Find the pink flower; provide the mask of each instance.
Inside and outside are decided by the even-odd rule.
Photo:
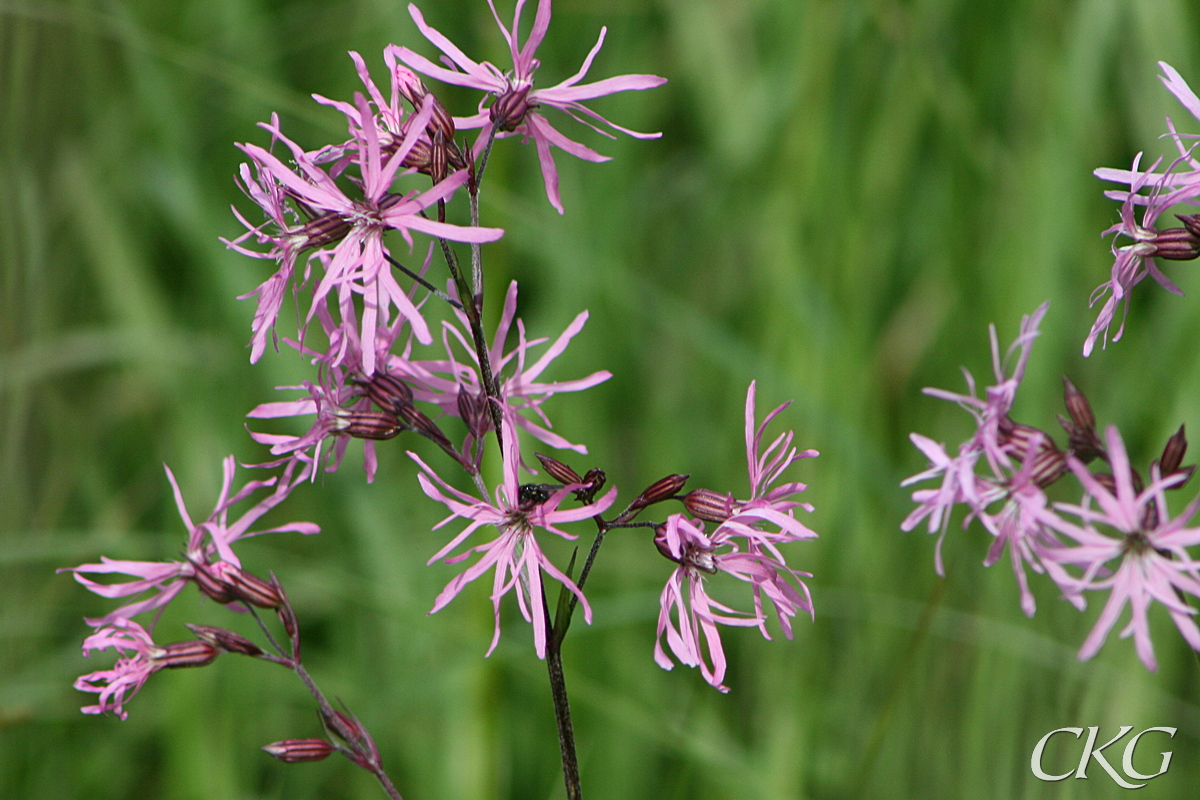
[[[473,497],[450,486],[414,453],[408,452],[424,472],[417,477],[428,497],[446,505],[453,513],[435,527],[440,527],[457,518],[470,519],[469,525],[431,558],[429,564],[442,558],[448,563],[458,563],[477,553],[480,559],[449,582],[436,599],[430,615],[443,608],[469,583],[494,568],[492,598],[495,620],[494,636],[486,654],[491,655],[500,637],[500,603],[504,595],[515,589],[521,614],[533,625],[535,649],[539,658],[544,658],[547,633],[542,581],[543,571],[577,596],[583,606],[585,619],[590,623],[591,611],[586,599],[570,578],[555,567],[541,551],[534,534],[537,527],[573,541],[576,537],[557,528],[560,524],[587,519],[605,511],[616,498],[615,487],[594,503],[571,509],[560,509],[560,504],[579,486],[565,486],[544,499],[523,494],[518,475],[520,454],[512,411],[506,408],[502,430],[504,446],[504,483],[496,488],[494,502]],[[455,556],[448,555],[479,528],[494,525],[501,533],[497,539],[470,548]]]
[[[1125,236],[1133,240],[1133,244],[1117,247],[1114,236],[1113,253],[1115,257],[1110,280],[1095,289],[1089,301],[1089,307],[1105,295],[1109,295],[1085,341],[1083,352],[1085,357],[1090,354],[1098,337],[1106,346],[1108,333],[1118,306],[1123,302],[1127,315],[1130,291],[1148,275],[1170,292],[1179,295],[1184,294],[1157,266],[1156,257],[1172,257],[1171,249],[1180,243],[1176,230],[1185,237],[1191,234],[1185,229],[1175,229],[1161,232],[1154,227],[1159,217],[1172,206],[1200,195],[1200,183],[1169,191],[1170,168],[1165,176],[1154,176],[1153,171],[1158,161],[1146,173],[1137,173],[1141,153],[1134,160],[1132,174],[1136,175],[1130,185],[1130,192],[1125,195],[1121,210],[1121,221],[1105,231],[1103,235]],[[1140,200],[1145,204],[1141,225],[1136,222],[1133,208]],[[1137,194],[1152,178],[1157,178],[1149,195]],[[1117,342],[1123,333],[1125,314],[1112,340]]]
[[[1140,661],[1151,671],[1157,670],[1146,613],[1154,600],[1164,605],[1186,642],[1200,652],[1200,633],[1193,618],[1197,612],[1185,601],[1188,594],[1200,599],[1200,564],[1185,549],[1200,543],[1200,528],[1185,527],[1200,508],[1200,497],[1195,498],[1175,519],[1170,519],[1163,491],[1178,484],[1187,477],[1180,472],[1162,479],[1155,468],[1150,485],[1138,494],[1123,442],[1114,425],[1105,430],[1115,490],[1109,491],[1078,459],[1068,455],[1068,464],[1098,507],[1057,503],[1056,510],[1079,517],[1082,525],[1068,522],[1055,513],[1038,511],[1040,521],[1074,541],[1074,545],[1048,550],[1042,560],[1082,569],[1081,577],[1073,578],[1064,572],[1059,584],[1069,596],[1089,590],[1109,592],[1109,597],[1095,625],[1078,654],[1083,661],[1097,653],[1127,603],[1130,608],[1131,618],[1121,633],[1122,638],[1132,635]],[[1097,526],[1111,528],[1117,535],[1104,534]],[[1108,565],[1119,559],[1115,569]]]
[[[976,500],[965,522],[975,515],[995,538],[983,564],[988,567],[997,563],[1007,548],[1020,591],[1022,611],[1031,618],[1036,610],[1036,603],[1029,587],[1025,565],[1037,573],[1049,572],[1059,582],[1064,574],[1055,560],[1042,558],[1047,547],[1060,546],[1060,541],[1042,525],[1039,515],[1047,506],[1042,482],[1057,478],[1062,472],[1063,456],[1041,432],[1035,432],[1026,446],[1024,457],[1017,467],[1006,458],[997,467],[992,477],[979,480]],[[1070,594],[1067,598],[1082,608],[1078,595]],[[1002,504],[998,511],[990,510],[998,503]]]
[[[977,424],[976,432],[959,447],[958,455],[952,458],[947,455],[943,446],[919,434],[910,434],[910,440],[930,459],[931,467],[903,481],[904,486],[938,477],[942,478],[941,488],[917,490],[912,496],[918,507],[901,525],[902,531],[912,530],[922,519],[929,517],[929,533],[941,531],[934,557],[938,574],[944,574],[941,556],[941,547],[953,505],[964,501],[975,509],[982,508],[980,493],[983,486],[975,472],[977,462],[983,455],[995,474],[1009,466],[1009,453],[1013,446],[1003,428],[1011,423],[1008,419],[1040,323],[1048,309],[1048,301],[1037,308],[1034,313],[1023,317],[1019,333],[1001,362],[997,333],[994,325],[989,326],[995,384],[987,387],[984,398],[977,397],[975,380],[969,371],[963,370],[969,394],[961,394],[933,388],[923,389],[925,394],[957,403],[971,413]]]
[[[259,481],[250,481],[231,496],[231,490],[236,464],[232,455],[223,460],[224,478],[221,492],[213,512],[202,523],[194,524],[185,507],[180,489],[170,469],[165,467],[180,515],[188,531],[188,541],[183,562],[148,562],[115,560],[102,557],[100,564],[87,564],[64,570],[74,573],[75,579],[92,592],[108,598],[134,597],[152,591],[152,596],[122,606],[102,618],[86,620],[93,627],[112,625],[145,612],[163,608],[180,592],[187,581],[196,579],[198,570],[213,568],[214,560],[240,569],[240,562],[230,546],[238,540],[263,533],[290,531],[308,534],[319,533],[319,527],[313,523],[298,522],[260,531],[248,530],[260,517],[282,502],[299,482],[306,479],[307,474],[302,468],[298,474],[294,464],[285,469],[282,476]],[[229,522],[229,508],[263,488],[273,488],[272,493],[250,508],[237,521]],[[115,574],[130,575],[136,579],[122,583],[104,584],[91,580],[86,574]]]
[[[540,407],[547,399],[558,393],[580,391],[590,388],[610,378],[611,372],[599,371],[580,379],[560,382],[544,382],[539,380],[552,361],[564,352],[570,342],[582,329],[588,318],[586,310],[579,314],[564,331],[533,363],[529,363],[531,349],[547,342],[547,338],[527,340],[523,320],[516,319],[517,345],[505,354],[504,348],[514,322],[517,305],[517,284],[514,280],[509,286],[500,320],[488,353],[493,372],[497,376],[502,401],[513,410],[532,411],[540,420],[541,425],[520,414],[513,415],[515,424],[551,447],[572,449],[587,454],[586,446],[571,443],[551,430],[550,422]],[[447,356],[446,360],[411,360],[404,356],[392,356],[389,363],[394,373],[403,375],[413,383],[415,399],[437,404],[445,414],[460,416],[459,396],[461,391],[476,397],[484,389],[478,370],[478,358],[467,331],[469,327],[464,314],[458,312],[461,329],[449,322],[443,323],[443,340]],[[456,341],[467,355],[465,362],[456,356],[453,345]]]
[[[136,694],[152,673],[162,668],[152,657],[158,649],[142,625],[127,619],[116,619],[87,638],[83,645],[83,655],[88,656],[92,650],[114,649],[122,654],[112,669],[93,672],[82,676],[75,681],[74,686],[77,690],[99,694],[98,703],[81,709],[86,714],[101,714],[110,711],[123,720],[129,716],[123,705]]]
[[[722,525],[710,536],[705,534],[702,522],[690,520],[684,514],[674,514],[659,529],[654,541],[662,554],[678,564],[662,591],[654,660],[665,669],[673,669],[673,662],[662,646],[664,636],[672,654],[683,664],[699,668],[707,681],[723,693],[729,690],[723,683],[727,665],[717,625],[756,627],[769,639],[765,624],[767,616],[762,603],[763,594],[769,599],[779,625],[789,639],[793,636],[790,620],[800,610],[813,614],[810,594],[802,579],[812,575],[790,569],[767,538],[766,548],[748,545],[747,551],[739,549],[733,528]],[[753,613],[740,612],[713,599],[706,591],[706,575],[716,575],[721,571],[751,585],[754,593]]]
[[[74,685],[77,690],[98,693],[100,703],[82,708],[84,714],[98,714],[111,711],[122,719],[128,718],[123,704],[138,692],[151,673],[165,668],[198,667],[212,662],[221,651],[215,644],[200,639],[159,646],[154,644],[146,630],[137,623],[126,619],[117,619],[111,624],[98,630],[83,643],[83,653],[86,658],[92,650],[116,649],[122,653],[113,669],[97,671],[80,677]]]
[[[333,288],[346,284],[363,297],[362,340],[373,341],[378,320],[392,306],[411,324],[414,335],[424,344],[433,341],[424,319],[395,278],[386,257],[383,235],[386,229],[398,229],[411,248],[413,230],[447,240],[477,243],[496,241],[503,233],[501,229],[457,226],[431,220],[419,214],[426,208],[448,198],[467,178],[465,170],[458,171],[422,193],[392,194],[389,190],[405,158],[419,138],[433,111],[433,101],[427,102],[413,121],[412,129],[399,146],[386,157],[380,145],[379,132],[363,95],[355,94],[361,120],[372,120],[371,124],[352,126],[361,173],[362,199],[353,199],[296,144],[282,135],[276,124],[261,126],[290,149],[299,175],[268,151],[251,143],[238,146],[253,159],[264,180],[274,180],[282,186],[281,191],[314,212],[317,220],[337,221],[337,240],[323,276],[315,289],[308,316],[310,320]],[[376,354],[374,348],[363,349],[363,369],[368,376],[374,372]]]
[[[602,28],[598,41],[574,76],[550,88],[534,89],[533,75],[541,63],[533,56],[546,34],[551,16],[551,0],[539,0],[532,29],[523,47],[518,42],[519,20],[525,0],[517,0],[511,32],[499,20],[493,1],[489,0],[493,13],[510,50],[514,68],[507,73],[487,62],[478,63],[468,57],[442,34],[427,24],[417,6],[409,4],[409,12],[423,35],[441,51],[454,67],[449,69],[435,64],[405,47],[397,48],[396,52],[402,61],[417,71],[444,82],[480,90],[495,98],[488,109],[483,99],[476,116],[454,120],[460,129],[482,128],[476,150],[488,141],[493,126],[499,136],[514,133],[533,140],[537,149],[548,197],[554,208],[563,213],[558,187],[558,175],[550,148],[554,146],[584,160],[600,162],[610,159],[561,134],[536,109],[542,106],[556,108],[604,135],[615,138],[598,124],[638,138],[658,138],[661,133],[638,133],[616,125],[583,105],[582,101],[620,92],[654,88],[666,82],[664,78],[651,75],[624,75],[586,84],[580,84],[603,43],[607,28]]]
[[[756,380],[748,388],[745,406],[745,439],[750,491],[750,499],[743,501],[731,501],[730,516],[720,524],[728,530],[728,534],[756,539],[762,535],[760,528],[762,523],[774,524],[784,532],[782,541],[814,538],[818,535],[794,518],[793,509],[799,507],[811,513],[813,509],[811,504],[790,500],[792,496],[805,490],[807,486],[800,482],[786,482],[774,487],[784,470],[800,459],[816,457],[820,454],[814,449],[800,451],[792,445],[793,434],[791,430],[776,437],[765,450],[761,450],[763,436],[768,424],[790,405],[790,401],[775,408],[755,427]]]
[[[1100,179],[1113,182],[1131,184],[1143,178],[1145,183],[1160,183],[1170,191],[1190,188],[1194,196],[1200,193],[1200,162],[1192,154],[1193,146],[1185,146],[1184,139],[1195,138],[1195,134],[1178,134],[1170,115],[1166,119],[1168,132],[1179,152],[1179,157],[1165,173],[1154,173],[1153,169],[1144,175],[1138,172],[1136,162],[1132,170],[1098,168],[1093,173]],[[1159,79],[1194,118],[1200,121],[1200,101],[1179,73],[1164,61],[1157,62],[1163,72]],[[1137,189],[1131,191],[1111,190],[1105,192],[1106,196],[1122,202],[1132,195],[1132,202],[1137,205],[1150,205],[1151,197],[1136,194]],[[1181,163],[1190,166],[1190,170],[1176,169]]]

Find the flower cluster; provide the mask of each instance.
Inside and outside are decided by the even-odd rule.
[[[103,559],[98,563],[69,568],[78,582],[94,593],[109,598],[135,598],[104,616],[85,621],[96,630],[83,644],[85,656],[90,650],[116,649],[124,654],[112,670],[102,670],[80,677],[75,688],[99,694],[99,705],[85,707],[85,713],[113,712],[125,719],[124,702],[135,694],[151,674],[165,667],[200,666],[213,660],[217,652],[201,640],[162,647],[155,646],[148,630],[132,618],[151,612],[155,619],[189,582],[195,583],[204,595],[222,604],[276,608],[282,601],[277,587],[244,569],[232,548],[235,543],[258,534],[289,531],[312,535],[320,531],[314,523],[296,522],[258,531],[249,530],[265,514],[285,500],[308,475],[292,461],[279,477],[248,481],[238,492],[231,491],[237,465],[231,455],[224,462],[224,480],[214,511],[204,521],[193,524],[172,471],[166,468],[180,516],[188,532],[183,561],[151,562]],[[262,489],[272,490],[232,522],[228,516],[231,508]],[[129,575],[133,580],[104,584],[86,576],[109,574]]]
[[[935,561],[939,574],[944,574],[941,547],[954,505],[965,505],[964,529],[977,517],[993,539],[983,565],[992,566],[1007,549],[1019,585],[1023,612],[1032,617],[1036,607],[1025,568],[1050,576],[1066,600],[1085,610],[1089,591],[1110,590],[1109,601],[1078,655],[1085,660],[1096,653],[1126,603],[1132,608],[1132,618],[1122,635],[1134,635],[1139,656],[1148,669],[1156,669],[1147,626],[1147,608],[1154,599],[1166,606],[1187,642],[1200,651],[1200,635],[1190,617],[1196,613],[1182,598],[1188,594],[1200,597],[1200,564],[1185,548],[1200,543],[1200,529],[1185,527],[1200,507],[1200,497],[1175,519],[1169,517],[1163,491],[1183,485],[1193,469],[1181,466],[1187,443],[1182,430],[1169,440],[1147,486],[1131,468],[1122,439],[1114,425],[1107,428],[1103,439],[1097,434],[1095,417],[1084,395],[1067,380],[1065,398],[1069,418],[1059,418],[1070,439],[1067,452],[1060,451],[1047,432],[1014,422],[1009,415],[1039,321],[1046,311],[1046,305],[1022,321],[1021,334],[1008,353],[1020,352],[1011,375],[1000,363],[994,325],[991,337],[997,384],[987,389],[987,401],[977,398],[968,372],[969,396],[929,389],[925,393],[960,403],[974,414],[978,428],[952,459],[942,446],[914,432],[912,441],[930,461],[932,466],[904,481],[903,486],[940,477],[941,487],[915,490],[912,497],[917,506],[900,527],[908,532],[928,516],[930,532],[940,532]],[[1050,503],[1044,490],[1067,474],[1073,474],[1084,489],[1083,504]],[[1099,459],[1112,471],[1092,474],[1086,463]],[[1080,522],[1069,522],[1063,515],[1078,517]]]

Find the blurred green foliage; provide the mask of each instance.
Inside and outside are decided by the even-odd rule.
[[[751,630],[727,633],[732,693],[721,697],[692,670],[661,671],[651,660],[658,593],[670,569],[639,534],[611,536],[588,588],[597,622],[573,627],[565,656],[588,798],[1100,798],[1124,795],[1094,764],[1088,781],[1038,782],[1028,758],[1040,736],[1062,726],[1178,726],[1171,769],[1140,797],[1191,797],[1200,778],[1200,672],[1165,614],[1152,614],[1160,672],[1149,675],[1116,635],[1090,663],[1074,657],[1098,610],[1080,615],[1036,579],[1037,616],[1022,616],[1011,570],[980,568],[988,538],[977,528],[947,538],[948,578],[933,574],[931,536],[897,530],[912,504],[898,482],[925,465],[906,437],[914,429],[953,446],[971,430],[966,413],[920,394],[921,386],[961,387],[958,365],[988,375],[987,323],[1009,342],[1023,313],[1052,300],[1015,412],[1018,420],[1051,429],[1065,372],[1088,394],[1102,423],[1119,423],[1136,463],[1146,465],[1181,421],[1200,431],[1199,285],[1186,264],[1171,273],[1190,297],[1139,287],[1124,340],[1084,362],[1079,351],[1092,318],[1085,301],[1111,263],[1101,232],[1118,214],[1090,171],[1163,151],[1164,113],[1190,132],[1199,128],[1157,82],[1157,59],[1200,83],[1197,7],[1182,0],[940,0],[833,2],[786,0],[559,1],[541,56],[543,82],[572,75],[603,24],[610,29],[592,76],[648,71],[671,79],[665,88],[598,100],[596,108],[628,128],[664,131],[661,141],[605,140],[575,126],[570,132],[614,159],[598,166],[559,157],[565,217],[546,203],[533,149],[507,142],[490,162],[483,219],[509,233],[485,252],[492,301],[516,278],[531,334],[554,335],[584,307],[592,319],[550,377],[566,379],[609,368],[616,377],[596,390],[551,401],[556,428],[592,449],[577,467],[602,466],[626,497],[667,472],[691,472],[694,486],[745,489],[741,408],[749,380],[759,380],[760,411],[793,397],[782,423],[823,455],[794,469],[809,489],[819,541],[793,548],[794,566],[812,572],[816,622],[800,621],[794,641],[765,642]],[[263,459],[241,426],[245,412],[306,372],[290,351],[247,364],[251,302],[233,299],[261,282],[270,267],[225,250],[216,237],[236,235],[235,141],[267,142],[255,123],[278,111],[285,130],[309,148],[345,137],[338,115],[307,96],[350,97],[359,84],[345,51],[355,49],[382,75],[381,48],[394,41],[433,55],[399,1],[68,0],[0,3],[0,763],[0,795],[15,798],[380,798],[378,786],[343,759],[288,767],[257,751],[266,742],[320,733],[311,701],[288,672],[230,656],[205,669],[157,674],[131,704],[129,721],[81,716],[71,680],[111,661],[80,658],[81,618],[111,607],[53,569],[108,557],[175,558],[185,536],[160,465],[169,462],[195,515],[216,498],[222,456]],[[382,447],[380,480],[366,487],[353,450],[341,472],[299,491],[271,520],[315,520],[323,534],[259,539],[240,549],[250,569],[279,573],[302,616],[310,671],[369,725],[405,798],[538,798],[563,794],[545,671],[511,607],[500,648],[485,661],[491,619],[486,587],[475,587],[431,619],[424,615],[454,568],[424,564],[446,539],[398,441]],[[506,64],[503,45],[483,0],[422,3],[427,18],[469,52]],[[229,625],[229,613],[186,592],[158,625],[164,639],[183,638],[182,621]],[[446,103],[463,113],[470,98],[449,91]]]

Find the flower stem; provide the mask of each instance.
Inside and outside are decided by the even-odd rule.
[[[546,661],[559,738],[561,756],[567,800],[581,800],[582,792],[567,691],[562,667],[561,646],[566,630],[565,625],[561,631],[555,629],[551,622],[543,588],[543,609],[549,634],[546,646]]]

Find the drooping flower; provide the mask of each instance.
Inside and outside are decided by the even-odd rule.
[[[79,690],[98,694],[98,704],[81,708],[84,714],[98,714],[112,712],[124,721],[128,715],[123,705],[139,691],[151,674],[165,668],[191,667],[202,666],[215,659],[219,651],[211,642],[196,640],[160,646],[155,644],[146,630],[136,622],[126,619],[118,619],[94,632],[82,645],[85,658],[94,650],[114,649],[122,654],[112,669],[96,671],[82,676],[75,681],[74,687]]]
[[[223,571],[240,571],[240,562],[232,549],[233,543],[247,537],[266,533],[288,531],[310,534],[319,533],[319,527],[313,523],[296,522],[261,531],[250,530],[260,517],[285,500],[295,486],[307,478],[307,472],[292,462],[279,477],[247,482],[239,491],[231,493],[236,464],[232,455],[223,461],[224,476],[221,491],[213,512],[202,522],[194,524],[185,506],[180,489],[170,469],[165,467],[180,515],[189,533],[184,561],[146,562],[102,558],[100,564],[87,564],[62,570],[72,572],[78,582],[94,593],[109,598],[135,597],[152,591],[149,597],[128,603],[101,618],[85,620],[94,627],[113,625],[143,613],[163,608],[180,592],[186,582],[207,579],[221,582]],[[230,521],[229,512],[232,507],[260,489],[273,489],[270,494],[248,509],[235,521]],[[121,583],[101,583],[84,576],[96,574],[119,574],[131,576],[135,579]]]
[[[396,48],[397,56],[414,70],[443,82],[475,89],[486,93],[475,116],[454,120],[459,129],[482,128],[476,147],[480,151],[494,129],[497,136],[516,134],[535,141],[548,198],[555,209],[563,213],[558,187],[558,175],[550,148],[554,146],[584,160],[600,162],[610,159],[561,134],[537,109],[542,106],[555,108],[605,136],[614,137],[599,125],[639,138],[659,138],[661,133],[640,133],[618,126],[583,105],[584,101],[619,92],[654,88],[667,82],[664,78],[651,75],[624,75],[580,85],[603,43],[607,29],[602,27],[599,39],[575,75],[550,88],[535,89],[533,75],[541,64],[534,54],[546,35],[551,15],[551,0],[539,0],[533,26],[523,46],[519,42],[519,22],[525,0],[517,0],[511,32],[500,21],[493,0],[489,1],[493,14],[509,47],[513,63],[512,71],[503,71],[488,62],[475,62],[441,33],[427,24],[415,5],[409,4],[410,14],[424,36],[442,52],[453,68],[439,66],[405,47]]]
[[[417,478],[428,497],[446,505],[452,513],[436,527],[440,527],[457,518],[470,519],[469,525],[430,559],[429,564],[442,559],[449,563],[458,563],[477,553],[481,558],[446,585],[435,601],[431,614],[446,606],[468,584],[494,568],[492,595],[495,620],[494,634],[487,655],[492,653],[500,637],[500,604],[504,595],[515,590],[521,614],[533,625],[535,649],[539,658],[544,658],[547,638],[546,618],[542,584],[543,573],[558,581],[578,598],[583,607],[585,619],[591,623],[591,610],[586,599],[573,581],[547,558],[538,545],[534,530],[541,529],[573,541],[577,537],[557,528],[561,524],[588,519],[606,510],[616,499],[615,487],[596,501],[576,508],[564,509],[559,506],[580,486],[567,485],[544,497],[525,492],[519,481],[520,453],[512,409],[505,409],[502,426],[504,482],[495,489],[494,500],[473,497],[452,487],[414,453],[408,452],[423,471]],[[498,538],[455,555],[449,555],[477,530],[486,526],[495,526],[501,534]]]
[[[770,637],[765,625],[767,615],[762,599],[765,594],[775,617],[788,639],[792,638],[790,619],[801,610],[813,614],[811,596],[802,579],[812,575],[789,568],[773,547],[741,549],[733,528],[721,524],[711,536],[704,533],[704,522],[691,520],[682,514],[673,514],[659,530],[654,540],[660,552],[678,565],[662,591],[654,657],[661,667],[670,670],[674,664],[662,646],[664,637],[671,652],[680,663],[699,668],[706,681],[722,692],[730,691],[723,683],[727,665],[718,626],[758,627],[766,639]],[[738,611],[712,598],[706,588],[706,578],[722,572],[750,584],[754,595],[753,612]]]
[[[1200,630],[1193,619],[1197,612],[1185,600],[1189,596],[1200,599],[1200,564],[1186,549],[1200,543],[1200,528],[1187,526],[1200,508],[1200,497],[1195,498],[1176,518],[1170,518],[1163,491],[1184,481],[1186,473],[1175,473],[1164,478],[1153,467],[1150,484],[1138,493],[1123,441],[1114,425],[1105,430],[1113,482],[1111,490],[1073,456],[1068,456],[1068,464],[1085,488],[1087,500],[1083,505],[1056,503],[1054,513],[1046,510],[1035,512],[1042,523],[1074,541],[1071,545],[1046,550],[1042,559],[1082,570],[1078,579],[1063,572],[1057,579],[1067,594],[1108,590],[1109,597],[1095,625],[1078,654],[1081,661],[1092,657],[1100,648],[1127,604],[1130,608],[1130,620],[1120,634],[1122,638],[1133,636],[1138,657],[1149,670],[1157,670],[1146,613],[1154,601],[1164,605],[1187,644],[1200,652]],[[1062,519],[1060,512],[1080,518],[1081,525]]]
[[[1104,231],[1103,235],[1114,234],[1113,253],[1115,258],[1110,279],[1096,288],[1089,301],[1089,306],[1108,296],[1085,341],[1083,353],[1086,358],[1091,353],[1098,338],[1106,346],[1109,330],[1119,305],[1124,304],[1123,320],[1111,340],[1116,341],[1122,337],[1131,289],[1148,276],[1172,293],[1182,296],[1182,292],[1159,268],[1155,259],[1190,260],[1200,255],[1200,238],[1193,229],[1200,230],[1193,219],[1181,217],[1186,227],[1159,231],[1155,226],[1159,217],[1171,207],[1200,195],[1200,182],[1172,189],[1169,184],[1172,169],[1182,158],[1176,161],[1165,175],[1157,176],[1153,173],[1158,161],[1147,172],[1139,173],[1138,168],[1141,156],[1140,152],[1133,163],[1130,191],[1124,197],[1121,209],[1121,221]],[[1145,206],[1140,225],[1136,220],[1134,209],[1139,202]],[[1132,244],[1117,247],[1116,236],[1124,236],[1133,240]],[[1147,185],[1151,186],[1150,194],[1144,196],[1138,192]]]

